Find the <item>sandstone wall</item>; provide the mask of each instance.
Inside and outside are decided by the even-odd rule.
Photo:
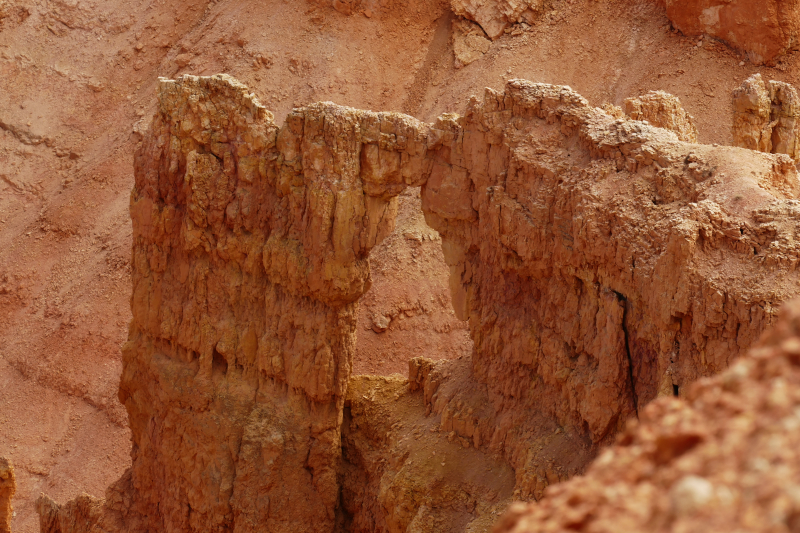
[[[538,497],[547,484],[572,474],[567,467],[560,475],[530,450],[535,431],[526,421],[544,412],[564,430],[562,447],[577,449],[608,441],[640,407],[661,395],[673,395],[697,378],[721,371],[773,321],[778,304],[798,292],[797,251],[794,241],[797,177],[791,160],[728,148],[684,144],[672,133],[637,122],[616,119],[593,107],[568,88],[534,84],[511,80],[503,94],[488,90],[482,101],[473,98],[464,117],[453,120],[454,138],[446,159],[434,167],[423,192],[423,207],[429,224],[441,233],[457,315],[469,320],[475,346],[470,375],[485,386],[488,408],[472,411],[461,399],[463,388],[433,371],[422,381],[433,412],[441,413],[444,427],[493,450],[502,450],[516,471],[519,497]]]
[[[760,74],[754,74],[733,92],[734,114],[733,129],[734,145],[754,150],[770,153],[787,154],[796,160],[800,158],[800,98],[796,89],[788,83],[775,81],[764,82]]]
[[[503,92],[487,90],[482,100],[472,97],[464,116],[445,114],[429,125],[403,115],[360,111],[323,102],[293,111],[280,129],[245,87],[228,77],[187,78],[159,83],[159,109],[136,157],[136,184],[130,200],[134,227],[132,319],[120,390],[133,430],[133,467],[100,501],[84,497],[60,507],[44,497],[39,503],[43,531],[104,529],[118,531],[443,531],[483,531],[508,498],[540,498],[546,486],[582,471],[598,449],[656,396],[682,394],[691,381],[723,370],[773,322],[777,307],[797,292],[798,179],[790,157],[684,143],[672,132],[595,109],[570,88],[510,80]],[[471,358],[434,363],[421,357],[411,362],[409,382],[350,380],[357,300],[369,286],[368,251],[392,230],[398,192],[420,184],[426,221],[441,234],[456,315],[468,321],[476,349]],[[449,453],[453,461],[494,469],[498,474],[484,495],[477,474],[453,471],[419,451]],[[396,442],[411,424],[435,436]]]
[[[800,530],[800,456],[797,445],[800,437],[800,305],[797,301],[784,306],[778,323],[755,348],[722,375],[693,384],[686,401],[662,398],[645,409],[638,423],[631,424],[614,447],[604,451],[584,476],[548,489],[548,498],[535,505],[514,505],[493,530],[498,533],[589,531],[596,532],[638,531],[662,532],[675,531],[781,531],[792,532]]]
[[[402,180],[389,192],[380,180],[400,167],[401,156],[409,171],[419,164],[416,121],[400,115],[366,113],[321,103],[291,115],[282,129],[275,127],[271,116],[244,87],[228,77],[221,76],[160,83],[158,112],[136,159],[136,184],[130,200],[134,226],[132,322],[128,343],[123,347],[124,367],[119,396],[128,410],[133,437],[130,496],[113,517],[133,530],[210,531],[225,530],[316,531],[333,529],[338,498],[337,469],[341,452],[340,429],[346,385],[351,373],[357,300],[369,286],[367,251],[392,230],[396,205],[392,198],[404,185]]]
[[[713,0],[665,0],[667,14],[674,26],[686,35],[707,35],[716,37],[745,52],[750,60],[758,64],[772,61],[782,54],[797,48],[800,34],[800,3],[796,0],[731,0],[724,2]]]

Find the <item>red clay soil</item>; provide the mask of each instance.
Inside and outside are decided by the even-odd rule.
[[[622,104],[625,98],[660,89],[675,94],[698,123],[700,143],[731,143],[732,90],[753,73],[798,85],[798,54],[792,53],[769,68],[753,65],[743,55],[711,39],[687,38],[672,29],[664,11],[655,1],[557,0],[533,26],[520,25],[496,40],[482,58],[457,71],[450,38],[452,16],[444,3],[365,0],[360,11],[349,16],[313,2],[233,0],[206,2],[184,0],[111,2],[65,0],[0,2],[0,275],[0,455],[13,459],[18,477],[13,530],[27,533],[39,529],[32,502],[43,491],[60,501],[81,492],[99,494],[129,466],[130,444],[125,412],[116,397],[121,367],[120,350],[129,322],[131,228],[128,213],[133,151],[154,110],[154,88],[158,76],[227,72],[248,84],[281,122],[291,107],[322,99],[361,108],[399,110],[428,121],[443,112],[461,110],[468,95],[503,86],[512,77],[571,86],[595,104]],[[397,261],[387,249],[375,251],[374,295],[365,295],[355,371],[381,374],[404,371],[403,361],[422,352],[429,358],[455,357],[470,349],[465,330],[449,316],[444,269],[435,239],[418,240],[427,230],[409,218],[412,237],[405,237],[403,222],[389,241],[406,241]],[[397,312],[385,333],[374,333],[371,318]],[[428,292],[435,297],[429,315],[423,312]]]

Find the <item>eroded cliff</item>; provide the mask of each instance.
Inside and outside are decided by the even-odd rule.
[[[366,112],[324,103],[294,110],[280,129],[247,88],[227,76],[187,77],[159,83],[159,108],[136,156],[136,184],[130,200],[134,227],[132,321],[119,396],[128,410],[133,437],[132,467],[101,501],[85,497],[60,507],[44,498],[38,503],[44,532],[80,522],[73,530],[166,531],[446,531],[485,530],[510,498],[539,498],[547,485],[582,471],[598,449],[656,396],[681,394],[690,381],[722,371],[772,323],[778,306],[797,292],[798,179],[790,157],[680,142],[675,133],[596,110],[570,88],[510,80],[503,92],[487,90],[482,100],[473,96],[464,115],[446,114],[430,125],[401,114]],[[412,360],[409,380],[350,378],[357,301],[370,285],[368,251],[393,229],[397,195],[407,186],[422,186],[422,208],[429,225],[440,232],[456,315],[468,321],[475,348],[472,357],[448,361]]]
[[[638,423],[632,423],[621,436],[617,445],[603,452],[584,476],[548,489],[548,497],[536,505],[515,505],[496,526],[496,533],[584,531],[589,532],[644,531],[658,532],[677,531],[779,531],[794,532],[800,530],[800,488],[797,483],[800,466],[797,444],[800,436],[800,301],[784,305],[777,325],[749,353],[721,375],[695,383],[684,400],[663,398],[646,407]]]
[[[735,145],[753,150],[771,153],[787,154],[796,160],[800,158],[800,98],[795,87],[787,83],[772,80],[765,83],[760,74],[754,74],[733,92],[734,115],[732,131]]]
[[[711,0],[661,0],[666,6],[667,15],[675,27],[687,35],[709,35],[720,39],[739,49],[752,61],[756,63],[772,62],[785,53],[797,48],[800,35],[800,3],[795,0],[729,0],[722,2]]]

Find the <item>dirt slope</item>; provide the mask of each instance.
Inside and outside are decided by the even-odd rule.
[[[495,40],[484,57],[456,71],[450,42],[451,18],[446,7],[420,2],[362,2],[364,12],[346,16],[322,4],[280,1],[156,2],[114,2],[21,0],[12,4],[0,27],[0,248],[0,421],[9,428],[0,444],[0,454],[13,458],[17,467],[16,532],[37,529],[32,502],[42,489],[60,499],[84,490],[98,495],[129,464],[129,435],[116,393],[121,366],[119,351],[129,323],[130,228],[127,209],[132,182],[132,155],[143,120],[150,116],[157,76],[227,72],[246,82],[275,113],[279,124],[292,105],[325,99],[363,108],[398,109],[428,121],[443,111],[459,111],[467,94],[482,94],[484,86],[500,88],[509,76],[570,85],[596,104],[610,102],[621,105],[625,98],[660,88],[677,95],[698,123],[700,142],[730,143],[731,91],[753,72],[797,84],[797,55],[788,56],[774,68],[755,67],[725,47],[705,39],[702,46],[671,31],[663,11],[653,2],[556,1],[531,29],[521,26]],[[385,357],[392,365],[383,366],[376,361],[380,334],[366,332],[369,317],[364,313],[359,331],[366,333],[355,368],[380,373],[399,370],[405,356],[399,348]],[[451,323],[442,306],[436,308],[442,343],[426,335],[416,349],[444,346],[455,356],[466,336]],[[385,309],[414,308],[416,292],[402,286]],[[423,241],[423,264],[438,253],[435,241]],[[412,279],[438,279],[424,269]]]

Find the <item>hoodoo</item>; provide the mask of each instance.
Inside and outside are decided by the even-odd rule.
[[[125,345],[120,397],[128,412],[133,439],[132,466],[100,501],[85,496],[60,507],[45,497],[38,501],[43,531],[487,531],[510,499],[539,499],[548,485],[582,471],[596,452],[659,396],[684,395],[688,383],[725,369],[775,321],[778,306],[800,290],[797,244],[800,184],[790,156],[680,142],[677,133],[596,109],[570,88],[511,79],[502,90],[471,98],[463,115],[444,114],[431,125],[398,113],[373,113],[322,102],[294,110],[281,128],[245,86],[227,76],[186,77],[159,81],[157,111],[135,159],[135,186],[130,200],[133,223],[133,322]],[[369,251],[393,229],[397,195],[408,186],[422,186],[422,207],[428,224],[441,234],[455,313],[469,324],[475,347],[472,357],[437,363],[419,357],[411,362],[410,378],[350,378],[358,300],[370,285]]]

